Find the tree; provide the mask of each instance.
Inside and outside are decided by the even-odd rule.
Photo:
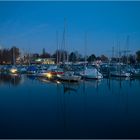
[[[52,57],[55,58],[55,63],[59,63],[61,60],[60,61],[61,57],[60,54],[61,56],[61,51],[60,50],[56,50],[54,54],[53,53]]]
[[[19,48],[16,48],[14,45],[11,49],[7,49],[5,48],[0,50],[0,64],[12,64],[10,63],[14,64],[19,56],[20,55]]]
[[[104,55],[102,55],[100,56],[101,60],[102,61],[108,61],[108,57]]]
[[[20,56],[19,48],[18,48],[15,46],[13,46],[10,50],[11,63],[14,64],[16,63],[16,59]]]
[[[35,54],[32,54],[33,59],[39,58],[39,54],[37,53],[33,53]]]
[[[135,56],[133,55],[129,55],[129,60],[130,64],[135,64],[136,60],[135,62]]]
[[[140,62],[140,51],[139,49],[136,53],[136,59],[139,64]]]
[[[79,55],[78,61],[85,61],[84,57],[80,54]]]
[[[96,60],[96,56],[93,54],[89,56],[87,60],[88,62],[92,62]]]
[[[41,54],[40,57],[43,58],[50,58],[51,56],[51,54],[47,53],[43,53],[45,54]]]
[[[63,50],[56,50],[54,54],[53,53],[52,57],[55,58],[55,62],[58,63],[62,62],[66,62],[67,59],[68,61],[68,52]]]
[[[121,59],[123,63],[127,63],[128,58],[126,57],[128,56],[123,55],[121,58]]]
[[[96,56],[96,60],[99,60],[97,61],[101,60],[101,58],[99,55],[97,58]]]
[[[3,49],[2,54],[2,63],[11,63],[11,54],[9,49]]]
[[[2,49],[0,49],[0,64],[2,64],[2,57],[3,59],[2,54]]]
[[[72,52],[71,52],[69,56],[69,61],[72,62],[76,62],[77,60],[77,58],[76,53]]]

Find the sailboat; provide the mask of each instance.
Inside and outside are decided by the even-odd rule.
[[[72,71],[67,71],[62,74],[60,75],[57,75],[57,78],[60,80],[71,82],[79,82],[81,78],[81,76],[75,75],[76,74]],[[65,51],[66,45],[65,47],[66,44],[66,40],[65,42],[66,36],[65,38],[66,34],[66,20],[64,20],[64,26],[63,37],[64,49]],[[65,52],[63,58],[64,59],[63,62],[65,66]]]
[[[82,71],[79,73],[83,78],[88,79],[102,79],[103,77],[103,75],[99,72],[95,66],[89,66],[91,65],[87,66],[86,65],[86,57],[87,43],[87,34],[85,34],[85,63],[83,71]]]
[[[52,77],[57,77],[57,75],[61,75],[65,73],[64,72],[62,68],[60,68],[58,62],[59,64],[58,57],[60,59],[58,55],[59,53],[58,52],[59,48],[58,50],[59,47],[58,42],[58,32],[56,32],[56,43],[57,49],[56,54],[57,52],[56,57],[57,57],[56,60],[56,65],[52,66],[49,67],[48,70],[51,76],[52,74]]]

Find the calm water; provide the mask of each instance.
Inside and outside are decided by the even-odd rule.
[[[1,76],[0,79],[0,138],[140,138],[140,80],[127,80],[113,79],[109,81],[108,79],[104,79],[100,81],[83,81],[79,84],[61,83],[56,83],[50,82],[44,79],[36,79],[33,77],[29,77],[25,76],[17,77]]]

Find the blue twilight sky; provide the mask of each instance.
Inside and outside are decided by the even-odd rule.
[[[29,52],[38,53],[42,52],[43,47],[47,52],[52,53],[56,50],[57,46],[56,35],[56,31],[58,31],[58,40],[61,48],[61,45],[64,27],[64,18],[66,18],[66,50],[71,51],[77,51],[81,53],[81,54],[85,54],[85,33],[87,33],[87,47],[86,53],[91,54],[93,53],[97,55],[105,54],[110,56],[113,45],[116,53],[119,46],[121,50],[125,50],[128,43],[130,49],[134,54],[136,50],[140,49],[140,1],[132,2],[134,1],[111,1],[106,2],[96,1],[88,1],[90,2],[83,1],[79,2],[73,1],[41,1],[21,1],[23,2],[17,1],[14,2],[10,1],[0,1],[0,46],[3,47],[9,48],[14,45],[15,45],[25,52]],[[126,41],[127,36],[129,36],[129,40]],[[118,41],[121,45],[116,45]]]

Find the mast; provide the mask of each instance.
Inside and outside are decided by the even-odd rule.
[[[114,57],[114,45],[112,48],[112,60]]]
[[[118,45],[119,53],[119,73],[121,76],[121,50],[120,45],[120,41],[118,41]]]
[[[120,40],[118,43],[119,55],[119,63],[121,63],[121,51],[120,44]]]
[[[28,57],[29,55],[28,60],[29,67],[31,64],[31,60],[30,56],[31,58],[30,49],[29,47]]]
[[[13,65],[15,65],[15,48],[14,46],[12,50],[13,56]]]
[[[126,54],[127,59],[127,63],[128,65],[129,57],[128,59],[129,47],[129,41],[130,37],[128,36],[127,35],[126,42],[126,50],[127,56]]]
[[[58,31],[56,31],[56,47],[57,45],[56,57],[57,61],[56,59],[57,66],[59,62],[58,60],[59,56],[58,57],[59,54],[58,52],[59,50],[58,46],[59,48],[58,43]]]
[[[86,67],[86,62],[87,50],[87,32],[85,32],[85,65]]]
[[[64,25],[63,38],[62,43],[63,41],[63,62],[64,64],[66,60],[65,56],[66,46],[66,18],[64,18]]]

